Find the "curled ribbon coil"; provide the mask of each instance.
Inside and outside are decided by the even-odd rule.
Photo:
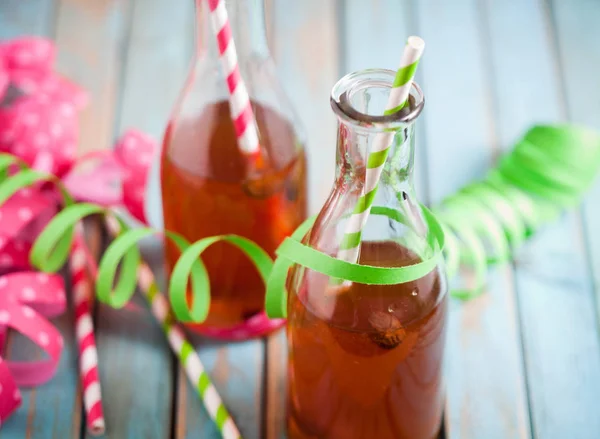
[[[592,182],[600,165],[600,135],[586,128],[570,126],[538,126],[531,129],[519,143],[483,181],[469,185],[447,199],[430,214],[425,211],[430,228],[435,226],[434,235],[442,243],[449,276],[455,275],[460,264],[473,266],[477,274],[476,288],[452,291],[456,297],[469,298],[480,292],[485,280],[485,271],[489,263],[505,261],[510,257],[510,249],[518,245],[543,224],[555,218],[562,210],[578,203],[584,191]],[[298,242],[309,223],[305,223],[292,237],[284,241],[278,250],[278,258],[273,269],[273,261],[256,243],[235,235],[209,237],[192,244],[179,235],[168,231],[164,232],[165,238],[173,241],[182,252],[169,281],[169,294],[175,317],[184,322],[201,322],[206,318],[210,302],[208,275],[199,255],[214,242],[224,241],[236,246],[254,263],[267,286],[267,308],[271,317],[285,317],[284,298],[272,299],[277,295],[286,295],[283,285],[290,263],[298,263],[340,278],[359,281],[350,271],[367,271],[371,268],[329,258],[325,262],[322,255]],[[121,220],[120,229],[124,231],[108,248],[100,264],[96,287],[99,299],[114,307],[122,307],[135,292],[137,270],[140,262],[140,255],[136,244],[148,236],[159,232],[150,228],[130,229]],[[32,264],[46,271],[56,271],[67,258],[73,225],[83,217],[93,214],[112,215],[107,209],[91,204],[80,204],[67,207],[52,220],[34,244],[31,255]],[[379,283],[369,271],[360,282]],[[188,280],[191,286],[192,300],[188,302],[187,290]],[[116,275],[119,264],[121,268],[118,280]]]
[[[109,209],[90,203],[81,203],[66,207],[52,219],[45,229],[40,233],[31,250],[31,264],[44,272],[55,272],[61,268],[68,258],[75,225],[86,217],[93,215],[104,215],[107,221],[119,221],[118,227],[122,232],[107,249],[99,264],[96,282],[96,292],[99,300],[115,308],[120,308],[127,304],[135,292],[137,284],[137,274],[141,259],[138,243],[149,236],[159,234],[157,230],[150,228],[129,228],[126,222],[114,215]],[[245,238],[234,235],[226,235],[206,238],[191,244],[182,236],[174,232],[166,231],[164,237],[171,240],[181,250],[181,255],[174,267],[169,282],[169,295],[174,314],[179,321],[190,323],[202,323],[207,317],[210,301],[210,284],[207,271],[200,257],[201,253],[212,244],[223,241],[235,246],[245,253],[255,265],[265,282],[270,274],[273,261],[265,251],[255,243]],[[191,286],[192,300],[188,302],[187,290],[188,280]]]
[[[471,266],[475,274],[475,285],[471,288],[452,291],[455,297],[469,298],[481,292],[485,282],[485,274],[489,264],[507,261],[511,255],[511,249],[515,249],[541,226],[557,218],[561,212],[578,204],[585,190],[589,188],[600,167],[600,134],[587,128],[571,125],[555,125],[551,126],[535,126],[528,131],[514,149],[502,158],[498,166],[490,171],[484,180],[466,186],[447,198],[433,210],[443,226],[446,237],[445,257],[448,276],[453,277],[461,264]]]
[[[283,318],[287,316],[287,294],[285,286],[289,269],[294,263],[337,279],[343,279],[363,284],[380,285],[386,285],[410,282],[423,277],[432,271],[438,264],[445,245],[445,236],[441,225],[433,214],[426,207],[421,206],[425,220],[431,232],[427,244],[432,251],[419,262],[412,265],[397,267],[381,267],[358,264],[335,258],[308,246],[300,242],[304,237],[311,227],[316,217],[309,218],[295,231],[291,237],[286,238],[276,251],[277,258],[267,282],[265,305],[267,314],[274,318]],[[391,220],[407,225],[409,221],[402,213],[394,209],[380,206],[372,206],[370,214],[387,216]]]

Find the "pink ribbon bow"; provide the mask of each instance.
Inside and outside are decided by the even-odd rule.
[[[0,44],[0,151],[7,152],[19,157],[34,169],[50,173],[58,177],[76,199],[111,206],[123,206],[139,221],[146,223],[144,212],[144,197],[147,175],[156,147],[152,139],[137,131],[129,131],[119,140],[114,150],[91,153],[77,160],[78,128],[78,113],[87,104],[87,95],[83,90],[53,71],[55,49],[51,41],[34,37],[27,37]],[[62,337],[56,328],[46,319],[63,312],[65,303],[65,294],[62,279],[58,276],[32,272],[29,263],[29,252],[36,237],[60,207],[56,189],[50,185],[39,184],[34,187],[20,190],[0,207],[0,349],[4,344],[8,326],[24,334],[49,354],[49,359],[43,362],[17,363],[0,360],[0,422],[4,421],[20,404],[20,394],[16,385],[33,386],[43,383],[54,375],[62,349]]]
[[[49,356],[49,360],[32,362],[11,362],[0,359],[0,383],[2,390],[0,401],[0,417],[3,421],[20,405],[22,397],[16,385],[31,386],[39,385],[52,377],[56,370],[62,349],[63,340],[58,330],[42,316],[51,317],[58,315],[64,311],[66,302],[63,280],[60,276],[31,272],[19,272],[0,277],[0,339],[4,345],[7,329],[11,328],[20,332],[46,352]]]

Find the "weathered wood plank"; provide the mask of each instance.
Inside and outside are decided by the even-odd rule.
[[[157,139],[161,139],[172,108],[182,88],[191,63],[194,47],[194,0],[182,2],[175,7],[171,2],[163,0],[133,0],[133,14],[129,28],[129,39],[127,49],[121,96],[120,116],[117,122],[117,133],[121,133],[131,127],[141,130]]]
[[[182,2],[175,7],[171,2],[163,0],[134,0],[133,15],[130,26],[130,41],[126,52],[127,56],[119,121],[117,121],[117,134],[121,134],[129,128],[139,129],[160,141],[174,103],[182,87],[191,62],[194,48],[194,0]],[[159,162],[157,157],[151,169],[147,194],[146,210],[148,218],[152,225],[162,228],[162,208],[160,190]]]
[[[580,216],[577,212],[566,214],[560,222],[540,232],[526,249],[522,259],[528,264],[517,269],[517,281],[534,436],[548,438],[596,438],[600,431],[600,419],[594,406],[600,387],[600,344],[594,294],[590,284],[591,275],[582,240]],[[498,29],[498,41],[507,44],[496,62],[505,66],[503,75],[498,77],[497,90],[505,94],[498,112],[502,115],[502,131],[507,136],[534,120],[569,117],[564,97],[564,86],[570,92],[567,96],[579,96],[580,105],[597,105],[582,82],[573,84],[577,79],[564,75],[562,71],[574,74],[583,68],[578,79],[586,80],[590,90],[594,90],[592,78],[586,71],[594,68],[593,61],[597,56],[588,57],[586,46],[593,53],[597,53],[593,38],[588,41],[588,32],[595,28],[592,21],[600,16],[600,10],[590,2],[556,2],[554,21],[545,2],[531,2],[538,14],[538,31],[532,31],[531,22],[523,23],[521,36],[509,47],[506,32]],[[562,58],[557,58],[555,21],[559,23]],[[508,67],[509,64],[530,67],[520,71],[518,81]],[[505,93],[510,88],[512,98],[521,97],[518,107]],[[594,120],[578,113],[578,121],[588,123]],[[513,16],[510,20],[512,34],[518,21]],[[530,60],[533,53],[536,58],[534,64]]]
[[[409,0],[374,0],[370,2],[362,2],[348,1],[342,3],[342,14],[338,18],[342,31],[342,39],[339,45],[342,49],[341,59],[341,75],[363,69],[376,68],[397,69],[406,39],[414,29],[414,25],[411,21],[412,8]]]
[[[280,330],[279,332],[270,336],[266,340],[266,357],[265,402],[265,416],[264,423],[265,439],[280,439],[286,436],[285,432],[287,415],[286,409],[287,405],[286,395],[287,347],[287,343],[285,330]]]
[[[329,105],[329,94],[339,75],[340,56],[338,36],[340,18],[338,14],[340,1],[321,2],[317,0],[299,2],[290,0],[267,1],[267,25],[269,44],[283,85],[306,132],[306,146],[309,166],[309,213],[317,213],[332,187],[335,164],[336,122]],[[285,334],[282,330],[266,339],[266,364],[265,397],[266,401],[264,435],[266,439],[279,439],[286,436],[286,359],[287,348]]]
[[[555,31],[558,45],[563,77],[566,96],[566,111],[569,118],[572,122],[582,123],[596,129],[600,129],[600,89],[597,82],[598,77],[596,73],[600,65],[600,30],[597,25],[600,14],[600,4],[591,1],[567,4],[553,1],[553,18],[556,25]],[[597,317],[600,322],[600,234],[595,225],[600,222],[600,181],[597,181],[588,195],[583,211],[586,231],[585,235],[587,248],[591,258],[591,268],[593,287],[596,294]]]
[[[39,439],[62,438],[78,438],[81,424],[81,401],[77,371],[77,353],[74,341],[74,329],[72,305],[69,300],[68,310],[61,316],[52,321],[64,336],[65,345],[57,374],[50,382],[34,389],[22,389],[23,401],[21,408],[3,425],[0,431],[0,438],[18,438]],[[10,0],[0,3],[0,38],[10,38],[26,35],[52,36],[54,26],[53,13],[55,6],[53,1],[47,0],[25,2]],[[39,350],[26,339],[18,334],[11,334],[7,351],[8,357],[18,360],[40,358]]]
[[[59,0],[58,6],[56,30],[56,39],[60,49],[58,56],[58,70],[79,84],[87,90],[91,98],[90,105],[80,114],[80,137],[79,152],[84,153],[88,151],[104,149],[112,146],[114,129],[115,107],[118,101],[119,86],[124,42],[127,36],[129,0],[109,0],[94,2],[83,0]]]
[[[306,147],[309,165],[309,213],[317,213],[332,188],[335,165],[335,148],[336,136],[335,119],[329,105],[329,97],[331,89],[338,77],[338,37],[336,25],[337,18],[335,1],[306,0],[301,2],[290,0],[281,0],[274,2],[269,2],[273,9],[269,14],[272,39],[270,45],[283,85],[306,132]]]
[[[0,6],[0,39],[12,38],[25,35],[37,35],[47,37],[52,36],[54,23],[53,17],[54,5],[54,0],[3,0]]]
[[[375,0],[371,2],[359,2],[351,1],[342,3],[342,13],[339,18],[342,31],[343,39],[340,43],[342,60],[340,63],[342,75],[358,70],[374,68],[381,68],[397,70],[406,38],[416,32],[416,24],[413,19],[414,10],[410,0]],[[427,166],[423,127],[420,123],[417,128],[415,159],[415,185],[418,198],[424,202],[427,198]],[[421,78],[420,68],[417,73],[417,83]]]
[[[418,33],[426,40],[426,51],[420,69],[427,103],[420,123],[424,125],[427,148],[429,186],[429,201],[434,204],[471,181],[482,178],[486,170],[493,165],[495,137],[489,74],[484,56],[486,49],[481,31],[482,25],[475,1],[460,0],[452,2],[415,1]],[[446,361],[447,403],[447,429],[449,438],[528,438],[528,416],[513,285],[510,267],[502,266],[489,272],[487,291],[483,295],[467,303],[451,301]]]

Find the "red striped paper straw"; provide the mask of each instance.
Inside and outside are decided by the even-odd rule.
[[[210,11],[210,20],[212,28],[217,40],[219,55],[227,81],[231,117],[234,124],[239,147],[242,152],[254,158],[258,157],[260,153],[258,134],[248,92],[240,73],[237,55],[226,8],[224,0],[207,0]]]
[[[79,363],[83,392],[83,400],[86,413],[87,427],[90,434],[95,435],[102,435],[105,430],[105,426],[98,369],[98,358],[94,332],[93,320],[91,315],[92,287],[86,268],[86,263],[88,259],[88,253],[83,234],[82,224],[77,223],[72,248],[72,252],[69,263],[72,277],[75,312],[75,329],[79,352]]]

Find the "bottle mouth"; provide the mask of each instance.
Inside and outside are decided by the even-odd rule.
[[[388,97],[393,84],[396,72],[386,69],[367,69],[348,74],[340,79],[335,85],[332,90],[330,101],[333,110],[339,118],[347,122],[372,129],[382,130],[403,128],[412,123],[420,114],[424,106],[424,95],[420,87],[414,81],[411,87],[409,98],[409,105],[393,114],[384,115]]]

